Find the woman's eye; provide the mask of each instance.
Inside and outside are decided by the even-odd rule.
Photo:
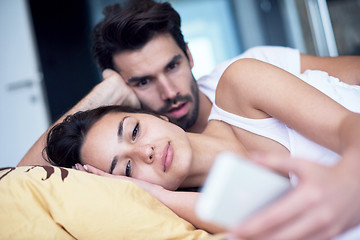
[[[138,135],[139,128],[139,124],[137,123],[134,128],[132,134],[132,140],[134,141],[135,140],[137,135]]]
[[[131,167],[130,160],[129,160],[126,166],[125,171],[125,176],[130,177],[131,177]]]

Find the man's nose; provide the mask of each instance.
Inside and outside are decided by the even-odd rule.
[[[172,82],[172,81],[165,76],[161,76],[158,80],[159,87],[161,99],[163,100],[167,100],[175,98],[179,93],[179,92],[177,88]]]
[[[149,144],[145,145],[139,145],[135,147],[135,153],[140,160],[148,164],[150,164],[154,161],[155,155],[154,146],[153,146]]]

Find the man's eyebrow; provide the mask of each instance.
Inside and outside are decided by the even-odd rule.
[[[117,135],[119,139],[121,139],[123,135],[123,124],[125,119],[129,117],[127,116],[126,116],[120,121],[119,125]]]
[[[143,76],[134,76],[128,79],[128,83],[137,83],[147,79],[152,78],[152,76],[150,75],[145,75]],[[173,63],[179,60],[183,57],[181,54],[177,54],[179,55],[176,55],[168,62],[164,68],[165,69],[169,68]]]
[[[152,77],[150,75],[146,75],[144,76],[135,76],[128,79],[128,83],[130,84],[133,83],[137,83],[150,78]]]
[[[118,161],[118,159],[116,155],[113,159],[113,160],[110,167],[109,173],[112,174],[115,167]]]
[[[169,61],[169,62],[165,67],[165,69],[170,67],[174,62],[176,62],[182,58],[182,55],[180,54],[176,55]]]

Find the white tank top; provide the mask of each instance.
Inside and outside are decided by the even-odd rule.
[[[292,157],[300,157],[308,159],[324,165],[334,165],[339,159],[339,155],[336,153],[310,140],[280,121],[274,118],[258,119],[251,119],[239,116],[225,111],[214,104],[213,105],[209,118],[209,120],[219,120],[261,136],[274,140],[288,149]],[[319,71],[307,71],[303,74],[299,75],[300,78],[321,91],[350,110],[356,112],[360,113],[360,86],[349,85],[339,81],[337,78],[330,77],[327,73]]]

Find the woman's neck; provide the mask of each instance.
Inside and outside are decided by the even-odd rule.
[[[225,125],[218,121],[211,121],[205,130],[202,134],[192,133],[187,133],[189,138],[193,153],[192,165],[190,169],[190,173],[181,186],[182,187],[195,187],[202,186],[213,164],[215,156],[224,151],[231,151],[244,156],[246,155],[246,151],[242,144],[237,140],[234,134],[229,125]]]

